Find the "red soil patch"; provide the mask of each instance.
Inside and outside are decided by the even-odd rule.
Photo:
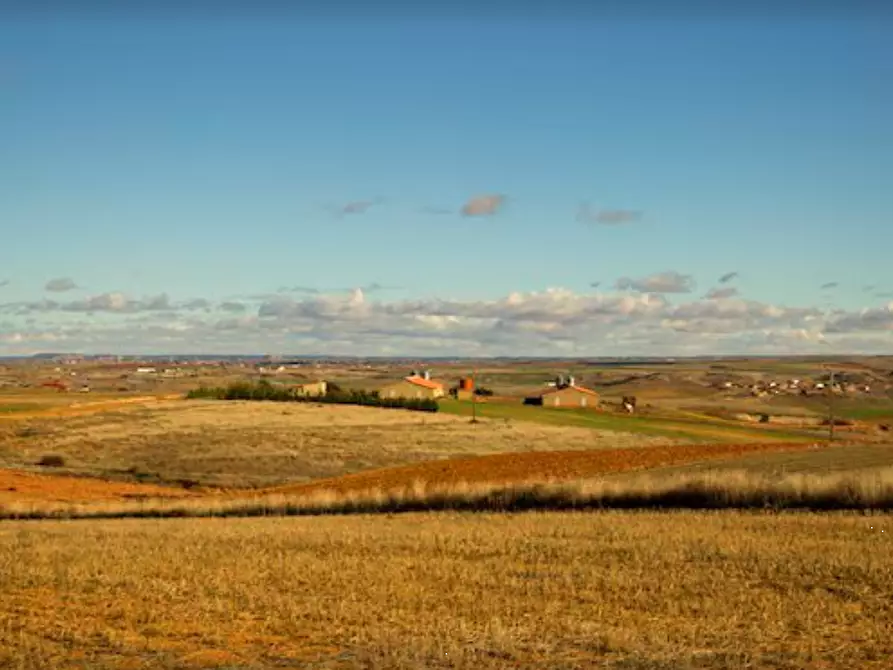
[[[288,485],[267,489],[263,493],[292,494],[308,494],[324,490],[342,493],[375,489],[390,490],[406,488],[417,482],[432,484],[524,482],[534,480],[570,481],[607,474],[739,456],[753,453],[808,449],[811,445],[800,443],[749,444],[687,445],[660,447],[574,451],[533,452],[502,454],[428,462],[392,468],[379,469],[297,485]]]
[[[198,495],[189,491],[155,485],[105,481],[91,478],[59,475],[47,475],[11,470],[0,470],[0,503],[21,502],[63,502],[72,503],[121,500],[144,497],[159,498],[179,498]]]

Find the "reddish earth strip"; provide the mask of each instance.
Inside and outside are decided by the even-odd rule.
[[[569,481],[606,474],[731,457],[762,452],[792,451],[808,449],[812,445],[801,443],[778,443],[756,444],[691,445],[621,449],[511,453],[427,462],[398,467],[374,470],[296,485],[288,485],[267,489],[264,493],[291,494],[307,494],[325,490],[343,493],[373,489],[391,490],[405,488],[417,482],[432,484],[521,482],[535,480]]]
[[[306,483],[251,490],[206,491],[190,490],[146,484],[107,481],[83,477],[41,474],[12,470],[0,470],[0,502],[55,502],[78,503],[127,500],[132,498],[239,497],[269,494],[302,495],[325,491],[345,493],[375,489],[390,490],[407,488],[418,482],[433,484],[526,482],[531,481],[570,481],[607,474],[726,458],[763,452],[806,450],[812,445],[800,443],[743,444],[691,445],[601,450],[510,453],[485,456],[433,461],[398,467],[373,470]]]
[[[0,503],[21,502],[60,502],[73,503],[122,500],[133,498],[159,497],[178,498],[197,495],[183,489],[145,484],[115,482],[83,477],[59,475],[46,475],[13,470],[0,470]]]

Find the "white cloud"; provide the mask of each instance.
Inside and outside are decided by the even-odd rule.
[[[195,309],[196,301],[173,301],[165,294],[136,300],[119,293],[105,293],[81,301],[28,303],[26,311],[13,302],[10,320],[0,325],[0,354],[52,348],[77,351],[250,353],[265,352],[377,355],[684,355],[722,353],[816,353],[850,347],[849,351],[872,353],[888,351],[893,343],[893,303],[860,311],[824,311],[812,306],[785,306],[721,295],[675,303],[654,292],[577,293],[559,287],[537,292],[515,292],[494,300],[462,300],[444,299],[388,300],[372,299],[360,288],[346,294],[308,295],[300,299],[274,294],[259,302],[245,301],[214,309]]]

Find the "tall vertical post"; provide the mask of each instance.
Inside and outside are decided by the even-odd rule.
[[[829,423],[829,434],[828,438],[829,444],[833,443],[834,437],[834,427],[835,423],[834,410],[834,397],[835,373],[833,368],[830,373],[829,386],[829,399],[828,403]]]
[[[475,379],[477,371],[473,370],[471,375],[472,407],[472,423],[477,423],[476,412],[476,383]]]

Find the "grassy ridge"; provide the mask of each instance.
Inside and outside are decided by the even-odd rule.
[[[623,479],[562,484],[534,482],[507,485],[458,483],[445,486],[431,485],[419,482],[407,487],[385,491],[380,489],[343,493],[323,491],[304,497],[273,495],[236,499],[210,497],[178,500],[148,500],[136,502],[71,505],[24,505],[12,503],[0,506],[0,519],[15,520],[60,518],[67,519],[300,516],[438,511],[509,512],[536,510],[635,509],[725,509],[748,510],[756,509],[830,511],[893,511],[893,468],[880,471],[827,476],[794,475],[780,478],[762,476],[744,472],[724,472],[658,477],[644,475]]]

